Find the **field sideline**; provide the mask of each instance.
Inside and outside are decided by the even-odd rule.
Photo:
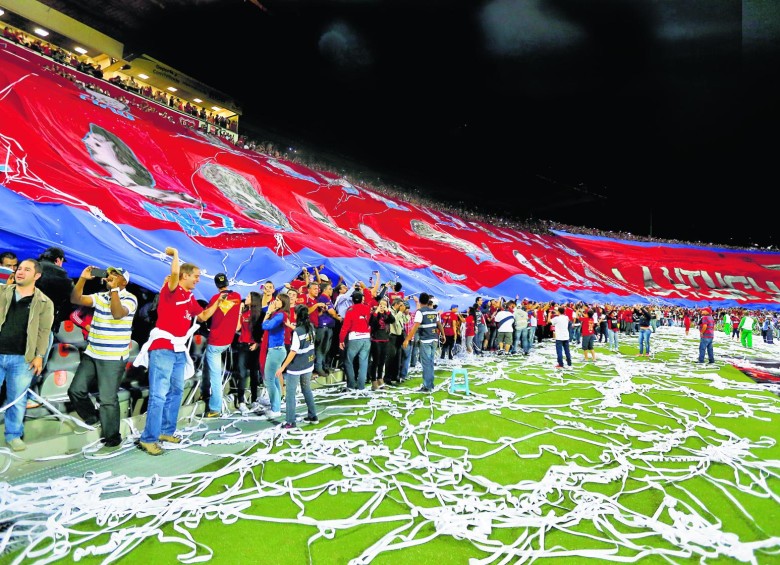
[[[196,418],[179,425],[188,440],[157,459],[130,446],[108,458],[81,452],[63,461],[93,470],[37,483],[0,484],[0,563],[86,562],[227,563],[269,562],[283,564],[427,562],[465,564],[540,562],[581,563],[591,560],[651,563],[780,563],[780,386],[755,382],[730,364],[777,356],[774,346],[758,341],[750,351],[719,333],[715,339],[716,365],[697,365],[698,331],[686,337],[682,328],[662,327],[651,338],[651,358],[637,357],[637,339],[623,336],[619,356],[597,346],[597,363],[585,363],[580,352],[573,348],[574,368],[557,370],[552,341],[535,347],[530,356],[461,358],[437,364],[435,393],[415,393],[420,384],[419,367],[402,387],[346,395],[332,387],[315,390],[316,401],[325,414],[320,424],[287,431],[258,418],[236,414],[209,427]],[[448,392],[453,367],[468,369],[470,394]],[[198,471],[181,473],[194,464]]]

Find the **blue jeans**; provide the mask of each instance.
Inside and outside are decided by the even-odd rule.
[[[475,346],[475,351],[482,352],[483,348],[483,344],[487,331],[487,327],[485,324],[481,324],[476,327],[474,342]]]
[[[522,343],[522,348],[524,353],[527,354],[529,353],[533,346],[533,342],[536,328],[531,326],[529,326],[524,329],[521,337]]]
[[[146,443],[158,442],[160,434],[173,435],[175,431],[183,393],[184,372],[186,363],[186,353],[163,349],[157,349],[149,352],[149,396],[145,427],[139,441]]]
[[[369,356],[371,344],[370,339],[349,339],[346,344],[346,358],[345,365],[347,380],[347,388],[354,389],[363,390],[365,386],[368,370]],[[358,360],[358,367],[357,382],[355,377],[354,361],[357,356]]]
[[[287,355],[286,347],[280,346],[269,348],[267,352],[264,370],[264,381],[268,394],[270,405],[270,410],[274,412],[281,412],[281,385],[276,375],[276,371],[281,365]]]
[[[713,338],[700,338],[699,349],[699,354],[698,363],[704,363],[705,352],[707,355],[709,363],[714,363]]]
[[[331,347],[333,332],[333,327],[321,327],[316,329],[315,336],[315,361],[314,372],[323,373],[323,370],[326,364],[326,359]]]
[[[400,347],[400,356],[399,379],[407,379],[409,370],[411,358],[411,346],[407,346],[407,348]]]
[[[224,351],[228,349],[231,345],[219,346],[209,345],[208,344],[204,354],[205,366],[204,377],[201,384],[202,396],[209,396],[208,406],[208,410],[214,412],[222,412],[223,375],[222,362],[222,355]]]
[[[581,325],[572,325],[571,328],[571,341],[578,345],[580,343],[581,337]]]
[[[563,353],[565,353],[566,360],[568,366],[572,366],[572,362],[570,353],[569,340],[555,340],[555,345],[558,365],[563,367]]]
[[[520,350],[521,337],[525,329],[514,329],[513,334],[513,341],[512,345],[510,349],[510,353],[516,353]]]
[[[286,423],[295,425],[296,419],[296,402],[297,388],[300,381],[302,393],[307,406],[307,414],[309,418],[317,418],[317,414],[311,387],[311,379],[312,373],[311,372],[301,375],[284,374],[286,389],[285,399],[286,405]]]
[[[23,355],[0,354],[0,387],[5,380],[6,386],[6,398],[4,406],[11,402],[17,401],[5,411],[5,438],[7,442],[23,437],[23,422],[26,410],[27,392],[33,380],[33,373]]]
[[[619,332],[616,330],[607,329],[607,340],[610,350],[618,351],[618,336]]]
[[[437,344],[436,340],[428,343],[420,342],[420,356],[422,369],[423,387],[432,390],[434,385],[434,361],[436,354]]]
[[[652,331],[649,327],[639,329],[639,354],[647,353],[648,355],[650,352],[650,338]]]

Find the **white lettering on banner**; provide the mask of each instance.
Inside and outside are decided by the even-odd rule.
[[[513,250],[513,254],[517,261],[524,267],[539,277],[546,281],[556,285],[565,285],[564,281],[554,276],[550,276],[544,272],[539,271],[523,254],[516,250]]]
[[[770,294],[774,300],[780,299],[780,288],[771,280],[764,281],[765,289],[751,276],[725,275],[716,271],[713,277],[707,270],[690,270],[674,266],[673,270],[678,282],[669,277],[670,268],[661,266],[660,269],[663,276],[677,290],[692,293],[695,297],[726,299],[761,299],[763,295]],[[663,288],[654,280],[651,266],[640,266],[644,288],[653,294],[661,296],[670,296],[672,291]],[[613,266],[612,271],[616,278],[626,281],[619,268]],[[701,280],[708,290],[702,290],[702,286],[697,279]],[[745,288],[737,288],[737,284]],[[676,294],[681,297],[684,295]]]
[[[572,281],[567,279],[565,275],[562,275],[553,269],[544,262],[542,258],[533,255],[532,259],[536,263],[558,280],[559,280],[562,285],[567,286],[571,286],[575,283]]]
[[[236,227],[233,219],[225,215],[217,213],[209,213],[210,218],[204,217],[202,210],[189,208],[174,208],[157,206],[148,202],[142,202],[141,206],[153,217],[157,219],[174,222],[188,235],[194,237],[214,237],[222,234],[245,233],[253,233],[257,231],[250,228],[240,228]],[[221,221],[221,225],[215,224],[216,221]]]

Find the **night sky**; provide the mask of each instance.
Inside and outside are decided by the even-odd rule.
[[[142,31],[124,42],[234,96],[243,105],[242,127],[257,126],[273,140],[351,163],[353,169],[387,184],[410,187],[433,198],[454,202],[464,208],[521,219],[531,217],[666,238],[740,244],[777,245],[779,231],[760,220],[761,210],[771,210],[777,183],[771,165],[777,143],[765,140],[764,133],[778,130],[776,49],[780,16],[774,3],[741,4],[732,0],[527,0],[460,1],[353,0],[171,1],[162,8],[151,2]],[[745,210],[756,220],[741,221]]]

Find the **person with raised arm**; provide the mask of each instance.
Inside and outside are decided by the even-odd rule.
[[[222,297],[204,310],[195,297],[193,290],[200,280],[201,269],[192,263],[180,263],[177,249],[168,246],[164,253],[171,258],[171,270],[159,294],[157,322],[148,339],[134,362],[136,366],[148,366],[149,378],[149,398],[145,426],[138,443],[139,448],[151,455],[161,455],[163,450],[158,442],[181,443],[182,439],[175,434],[185,378],[195,373],[189,353],[190,340],[200,326],[197,322],[206,322],[228,299]]]

